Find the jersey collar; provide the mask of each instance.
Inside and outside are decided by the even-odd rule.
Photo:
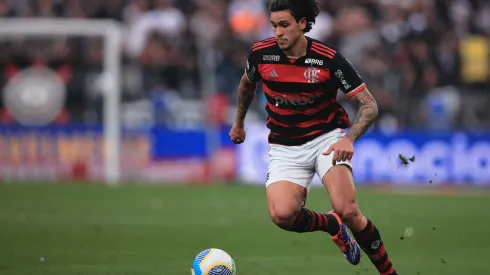
[[[297,57],[294,62],[290,62],[290,64],[297,64],[301,62],[306,58],[307,58],[311,50],[312,43],[312,39],[309,37],[305,36],[307,40],[306,54],[303,56]],[[276,41],[276,46],[278,47],[280,51],[282,56],[289,60],[289,58],[280,48]]]

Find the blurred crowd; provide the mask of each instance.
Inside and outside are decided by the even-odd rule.
[[[405,128],[428,129],[490,129],[490,55],[490,0],[325,0],[320,2],[322,11],[308,36],[324,41],[341,51],[357,69],[378,101],[381,113],[376,128],[383,131],[397,131]],[[22,17],[116,19],[124,25],[123,96],[126,120],[181,124],[186,118],[191,121],[202,119],[201,112],[211,106],[235,104],[237,85],[243,73],[246,56],[253,42],[272,36],[266,0],[0,0],[0,17],[9,18]],[[14,39],[0,38],[0,69],[3,73],[0,85],[4,86],[12,72],[36,64],[46,65],[67,75],[68,94],[66,103],[69,119],[78,122],[101,121],[101,97],[97,79],[100,74],[103,55],[102,40],[73,37],[36,39],[18,36]],[[258,99],[253,105],[250,116],[261,120],[265,117],[263,96],[259,92]],[[340,97],[352,118],[356,110],[346,99]],[[224,119],[233,119],[233,110]]]

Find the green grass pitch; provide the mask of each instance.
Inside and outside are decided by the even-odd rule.
[[[378,274],[367,258],[363,257],[359,266],[350,266],[324,232],[300,234],[281,231],[271,223],[266,208],[264,187],[235,186],[193,187],[173,186],[169,187],[129,186],[113,188],[99,185],[0,185],[0,274],[100,275],[104,274],[189,275],[193,259],[201,250],[213,247],[220,248],[230,253],[236,262],[238,275],[303,275],[330,274],[335,275]],[[490,198],[484,194],[477,195],[466,193],[448,196],[432,194],[382,194],[361,188],[359,192],[359,200],[363,213],[373,220],[380,229],[389,253],[400,274],[443,275],[490,274]],[[330,211],[328,198],[323,189],[313,189],[307,205],[313,210]],[[409,226],[414,229],[413,235],[400,240]]]

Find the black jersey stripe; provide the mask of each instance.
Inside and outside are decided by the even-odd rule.
[[[280,121],[286,124],[293,125],[306,122],[314,118],[322,117],[323,118],[327,118],[332,111],[333,113],[336,109],[335,104],[333,104],[328,108],[322,109],[319,111],[311,115],[294,113],[291,112],[290,115],[284,115],[273,112],[269,106],[269,103],[265,108],[269,116],[275,120]]]
[[[294,127],[286,128],[278,126],[272,122],[268,122],[270,123],[267,123],[267,127],[273,132],[283,136],[287,136],[292,138],[297,137],[308,135],[308,134],[318,130],[324,131],[328,131],[334,129],[332,124],[330,123],[322,123],[313,125],[309,127],[304,128],[298,127]],[[339,124],[338,126],[343,126]]]
[[[321,89],[325,90],[327,87],[326,83],[306,83],[284,82],[278,82],[263,80],[263,84],[265,84],[268,88],[272,90],[280,93],[295,94],[299,91],[306,93],[312,93],[317,91]]]

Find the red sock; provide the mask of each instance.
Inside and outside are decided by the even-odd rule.
[[[357,233],[353,233],[354,236],[359,245],[368,256],[377,269],[381,275],[395,275],[397,274],[387,253],[379,232],[372,222],[368,220],[368,223],[365,229]]]
[[[339,232],[340,228],[339,224],[337,220],[334,215],[328,214],[318,213],[305,208],[302,208],[296,219],[291,230],[292,231],[301,233],[306,232],[323,231],[328,233],[333,236]]]

